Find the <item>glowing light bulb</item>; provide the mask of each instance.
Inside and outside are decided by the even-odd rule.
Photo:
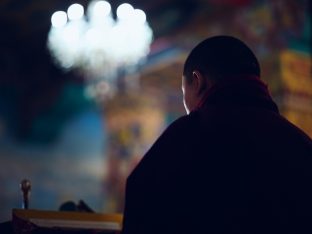
[[[58,11],[54,13],[51,18],[51,22],[53,27],[59,28],[65,26],[67,22],[67,16],[66,12],[62,11]]]
[[[111,5],[106,1],[98,1],[94,4],[93,13],[96,16],[104,16],[104,17],[108,16],[111,12]]]
[[[146,22],[146,15],[144,11],[139,9],[135,9],[134,11],[134,15],[133,20],[136,22],[134,23],[143,24]]]
[[[84,11],[84,9],[82,5],[78,4],[72,4],[68,9],[67,11],[68,17],[70,20],[77,20],[83,17]]]
[[[108,0],[90,0],[86,10],[86,17],[84,17],[85,11],[82,5],[78,4],[74,4],[69,7],[67,11],[59,11],[54,13],[51,18],[51,27],[49,32],[47,44],[52,56],[57,64],[61,66],[64,70],[80,69],[87,78],[90,86],[86,91],[86,95],[99,101],[112,97],[116,92],[118,88],[118,84],[116,79],[119,75],[120,70],[131,73],[143,62],[149,52],[150,45],[153,38],[153,33],[146,20],[146,15],[143,10],[133,8],[130,4],[126,3],[121,4],[117,9],[117,19],[113,18],[112,8]]]
[[[134,8],[132,7],[133,6],[127,3],[125,3],[118,6],[117,11],[117,17],[122,20],[130,19],[133,16]]]

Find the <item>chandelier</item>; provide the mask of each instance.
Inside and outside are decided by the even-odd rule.
[[[143,62],[149,52],[151,41],[152,43],[153,33],[147,22],[145,12],[139,9],[135,9],[128,3],[121,4],[117,9],[115,19],[113,16],[111,6],[107,1],[91,1],[87,8],[86,13],[82,5],[76,3],[69,6],[67,12],[63,11],[58,11],[53,14],[51,18],[51,25],[47,41],[47,45],[50,52],[56,63],[65,70],[77,70],[83,74],[87,81],[87,87],[86,91],[89,96],[99,98],[113,95],[117,88],[118,77],[122,74],[126,74],[137,69],[139,65]]]

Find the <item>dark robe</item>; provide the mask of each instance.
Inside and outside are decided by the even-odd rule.
[[[127,182],[123,229],[122,234],[167,234],[235,233],[240,234],[263,233],[312,233],[312,141],[307,135],[280,115],[263,82],[252,80],[234,82],[218,86],[210,92],[202,106],[188,115],[180,118],[169,126],[146,154],[128,178]]]

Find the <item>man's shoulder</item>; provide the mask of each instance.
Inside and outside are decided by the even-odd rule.
[[[189,137],[192,133],[190,132],[194,130],[195,123],[196,121],[192,115],[184,115],[175,120],[166,127],[166,128],[160,135],[153,145],[154,146],[160,146],[165,144],[165,145],[169,144],[173,146],[175,142],[180,142]]]
[[[193,114],[182,116],[177,119],[170,124],[158,138],[151,147],[146,153],[132,173],[130,177],[137,177],[143,173],[144,173],[145,177],[149,177],[147,175],[153,174],[160,165],[162,165],[162,169],[165,166],[164,161],[168,166],[172,160],[172,163],[176,158],[181,156],[181,154],[185,153],[188,147],[190,139],[194,138],[194,128],[195,120]]]
[[[197,118],[195,116],[192,112],[191,114],[182,116],[173,121],[166,129],[164,132],[165,133],[180,130],[185,130],[192,127],[196,121],[195,119]]]

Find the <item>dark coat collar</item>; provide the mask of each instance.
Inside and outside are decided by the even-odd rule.
[[[266,84],[257,77],[249,76],[247,77],[242,77],[236,78],[226,82],[220,82],[215,85],[209,90],[200,104],[197,109],[205,108],[205,106],[214,105],[220,105],[245,106],[265,108],[274,112],[279,113],[278,107],[277,106],[272,99]]]

